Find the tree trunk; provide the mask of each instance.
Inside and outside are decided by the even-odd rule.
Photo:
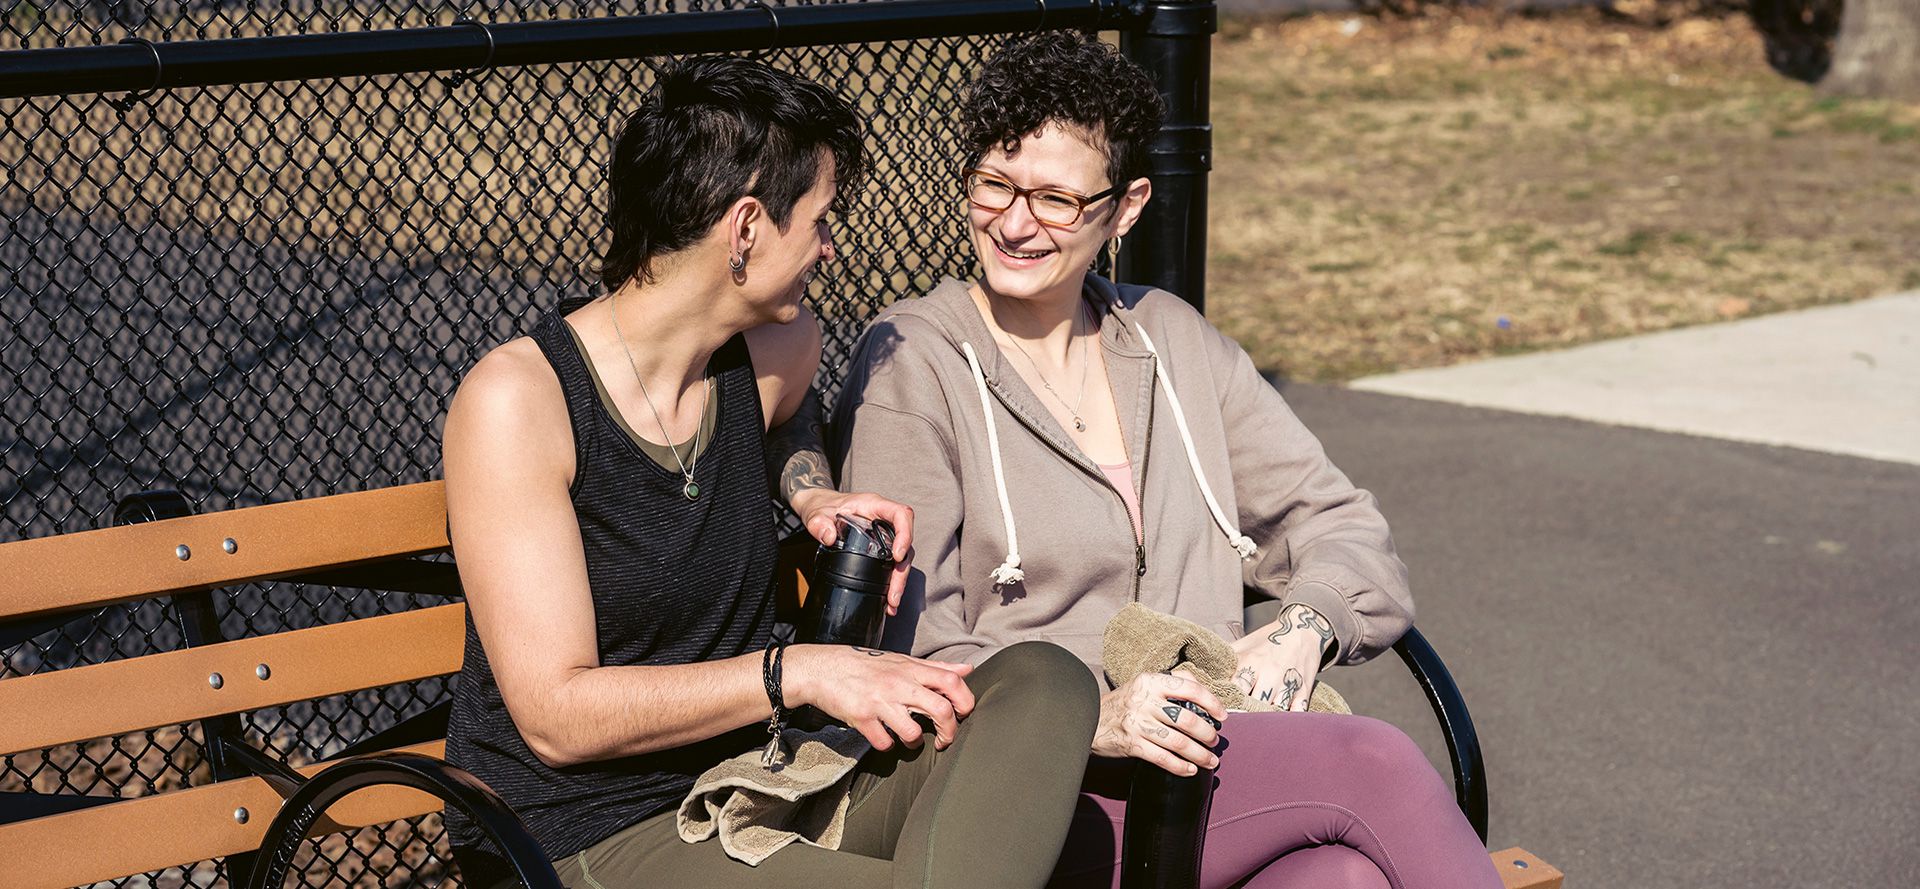
[[[1920,0],[1846,0],[1831,69],[1818,85],[1823,91],[1840,95],[1920,101]]]

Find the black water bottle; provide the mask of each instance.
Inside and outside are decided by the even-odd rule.
[[[894,528],[884,520],[842,515],[837,518],[837,538],[835,544],[818,548],[800,625],[803,640],[817,643],[858,645],[877,647],[882,639],[888,582],[895,565],[892,555]]]
[[[1197,889],[1214,781],[1214,770],[1201,768],[1192,776],[1177,776],[1151,763],[1137,762],[1125,813],[1120,889]],[[1174,703],[1184,707],[1218,729],[1220,724],[1195,703],[1175,699]]]

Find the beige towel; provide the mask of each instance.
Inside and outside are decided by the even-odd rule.
[[[1190,621],[1154,611],[1138,603],[1131,603],[1110,620],[1104,632],[1102,657],[1107,674],[1117,687],[1142,673],[1161,673],[1185,668],[1210,689],[1228,709],[1255,712],[1280,710],[1277,705],[1250,698],[1231,680],[1238,667],[1238,657],[1232,646],[1217,634]],[[1348,714],[1352,712],[1342,697],[1324,682],[1316,682],[1310,698],[1309,711]]]
[[[813,732],[788,727],[782,734],[783,762],[773,767],[764,766],[760,747],[722,762],[702,774],[678,811],[677,826],[681,839],[692,844],[717,836],[725,855],[753,866],[795,841],[830,849],[839,848],[849,807],[855,765],[871,747],[860,733],[844,726],[830,725]]]

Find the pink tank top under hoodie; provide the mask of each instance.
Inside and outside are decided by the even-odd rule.
[[[1138,499],[1133,479],[1130,462],[1122,462],[1115,464],[1096,464],[1119,492],[1124,502],[1136,533],[1136,540],[1143,534],[1143,526]]]

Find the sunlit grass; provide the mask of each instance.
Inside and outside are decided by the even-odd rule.
[[[1217,146],[1210,218],[1209,314],[1268,367],[1298,378],[1337,379],[1853,299],[1920,286],[1920,107],[1823,98],[1766,68],[1758,39],[1743,20],[1688,22],[1662,32],[1630,28],[1583,17],[1507,18],[1488,14],[1397,23],[1322,17],[1266,24],[1230,23],[1215,46],[1213,108]]]

